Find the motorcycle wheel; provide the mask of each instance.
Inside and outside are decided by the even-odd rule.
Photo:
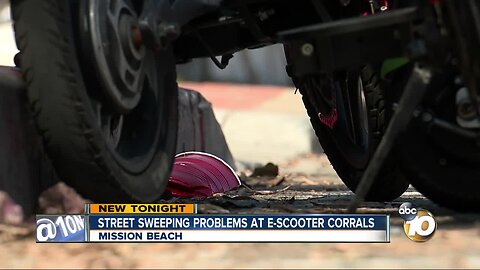
[[[28,1],[14,0],[11,4],[16,39],[20,52],[20,65],[27,85],[28,99],[33,109],[38,128],[42,136],[49,156],[53,163],[60,178],[84,196],[97,202],[152,202],[161,196],[168,180],[176,145],[177,119],[177,89],[174,57],[171,49],[163,50],[155,54],[145,49],[143,45],[133,44],[131,29],[136,26],[137,16],[142,10],[141,0],[135,2],[126,0],[78,1],[54,0]]]
[[[321,81],[315,84],[302,84],[299,88],[303,96],[303,101],[312,125],[325,153],[339,176],[350,190],[355,191],[367,166],[385,131],[388,120],[388,114],[385,107],[384,90],[385,85],[381,83],[379,76],[372,68],[367,66],[360,71],[348,72],[346,76],[336,77],[333,81],[333,92],[336,96],[338,113],[338,120],[332,129],[320,122],[318,112],[322,105],[321,96],[309,94],[320,91],[313,85],[321,85]],[[366,196],[367,201],[391,201],[402,195],[407,189],[409,185],[403,174],[399,169],[393,156],[385,161],[384,166]],[[311,77],[306,80],[325,80],[325,78]]]

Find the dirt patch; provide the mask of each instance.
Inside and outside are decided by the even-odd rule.
[[[411,268],[416,267],[480,267],[480,215],[461,214],[439,207],[411,188],[401,198],[390,203],[364,203],[359,211],[367,213],[387,213],[392,215],[391,243],[387,244],[38,244],[34,243],[33,225],[10,226],[0,225],[0,267],[32,268],[37,267],[50,268],[54,267],[97,268],[132,268],[139,267],[148,268],[197,267],[240,268],[253,267],[284,268],[403,267]],[[244,184],[238,189],[206,199],[198,199],[192,200],[199,203],[199,212],[215,214],[290,213],[342,213],[354,195],[341,182],[331,169],[323,156],[309,155],[288,163],[280,165],[280,174],[276,176],[245,177],[252,172],[245,171],[242,177]],[[406,201],[412,202],[431,211],[438,221],[438,228],[432,240],[421,244],[410,241],[403,233],[402,221],[396,213],[397,206]],[[71,194],[67,187],[62,187],[70,196],[72,205],[67,203],[69,208],[56,208],[49,204],[49,211],[77,211],[75,204],[83,205],[83,201]],[[172,198],[161,202],[192,202],[189,200]],[[65,202],[57,197],[53,196],[57,202]],[[316,164],[317,168],[308,168]]]

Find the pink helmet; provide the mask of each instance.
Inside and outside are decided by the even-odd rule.
[[[185,152],[176,155],[173,166],[172,172],[167,185],[167,189],[176,197],[207,197],[217,193],[222,193],[233,189],[241,185],[240,179],[231,167],[226,162],[212,154],[201,152]]]

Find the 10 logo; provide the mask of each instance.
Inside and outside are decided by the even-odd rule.
[[[437,228],[437,224],[433,215],[428,211],[424,209],[417,208],[411,203],[404,203],[399,207],[399,212],[400,216],[404,219],[404,231],[408,238],[416,242],[423,242],[427,241],[432,238]]]

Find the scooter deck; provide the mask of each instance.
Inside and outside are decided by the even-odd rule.
[[[296,77],[323,72],[330,72],[336,70],[369,63],[378,63],[388,58],[409,56],[408,48],[412,39],[412,31],[414,27],[414,22],[418,15],[416,8],[407,8],[370,16],[358,17],[312,25],[289,30],[278,33],[278,40],[292,47],[294,63],[291,64],[292,68],[289,72]],[[301,48],[306,45],[316,52],[309,53]]]

